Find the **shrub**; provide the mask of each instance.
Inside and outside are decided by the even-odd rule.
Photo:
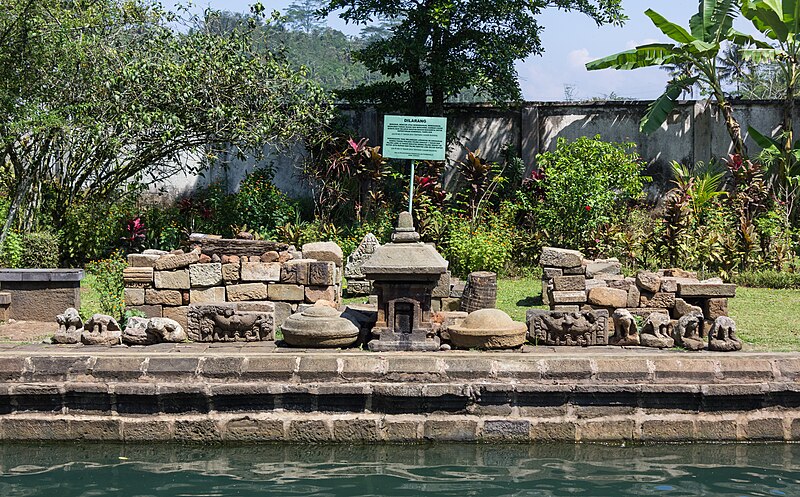
[[[443,254],[450,263],[450,269],[457,276],[464,277],[474,271],[492,271],[501,274],[510,260],[514,246],[514,227],[504,216],[493,214],[485,214],[483,218],[478,219],[473,222],[463,218],[459,218],[450,222]]]
[[[294,202],[279,190],[273,183],[274,171],[273,167],[263,167],[255,170],[248,174],[241,183],[238,191],[235,195],[235,211],[237,215],[236,224],[240,226],[246,226],[266,237],[272,236],[277,228],[297,219],[297,210]]]
[[[42,232],[34,232],[23,235],[22,240],[22,253],[20,263],[21,267],[30,268],[57,268],[59,265],[59,250],[58,237],[50,233]]]
[[[128,266],[125,258],[121,251],[115,251],[108,258],[90,262],[86,267],[86,271],[94,277],[93,290],[97,293],[99,302],[103,313],[113,316],[118,320],[122,320],[125,307],[124,298],[124,293],[123,270]]]
[[[92,200],[72,203],[63,217],[63,224],[59,230],[60,249],[62,262],[65,266],[79,266],[88,261],[101,259],[107,256],[120,246],[121,241],[126,235],[125,227],[127,222],[136,216],[135,199],[127,197],[114,199]]]
[[[800,289],[800,273],[794,273],[772,270],[764,270],[762,271],[745,271],[735,276],[733,280],[737,285],[748,287],[776,289]]]
[[[1,251],[0,249],[0,267],[15,268],[21,267],[23,251],[22,236],[15,232],[12,231],[8,233],[3,246]]]
[[[535,215],[538,226],[549,234],[549,243],[559,246],[583,249],[592,243],[594,234],[603,226],[613,222],[619,213],[625,210],[627,201],[641,197],[645,178],[641,175],[644,165],[638,155],[633,152],[634,144],[606,142],[597,137],[580,137],[572,143],[560,138],[555,152],[546,152],[537,156],[540,171],[528,183],[528,189],[539,194],[538,201],[528,201],[536,210]]]

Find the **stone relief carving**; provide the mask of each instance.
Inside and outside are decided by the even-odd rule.
[[[607,334],[608,310],[602,310],[567,312],[530,310],[528,316],[529,332],[532,338],[537,344],[548,345],[580,346],[601,345],[607,345]]]
[[[617,309],[613,314],[614,334],[609,341],[610,345],[627,346],[636,346],[640,344],[640,340],[636,322],[634,317],[627,309]]]
[[[235,304],[218,304],[214,305],[191,305],[187,313],[188,329],[188,335],[191,340],[204,342],[253,341],[270,340],[274,338],[274,312],[250,311],[238,310]]]

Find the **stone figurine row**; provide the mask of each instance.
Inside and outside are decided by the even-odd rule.
[[[108,315],[96,314],[84,323],[76,309],[68,308],[64,313],[56,317],[59,328],[52,339],[52,343],[63,344],[75,344],[111,346],[118,345],[122,343],[129,345],[148,345],[165,342],[177,343],[186,341],[188,337],[182,326],[174,320],[167,318],[152,318],[130,317],[127,321],[127,326],[123,332],[116,319]]]

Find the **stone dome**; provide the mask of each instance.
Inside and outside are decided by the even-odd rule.
[[[513,321],[508,314],[498,309],[482,309],[471,313],[459,324],[448,327],[452,344],[461,348],[510,348],[522,346],[526,340],[527,326],[523,323]]]
[[[327,306],[312,306],[302,312],[291,315],[284,323],[281,328],[284,340],[288,345],[300,347],[325,348],[346,347],[352,345],[358,340],[359,330],[350,320],[341,317],[341,313],[337,310]]]

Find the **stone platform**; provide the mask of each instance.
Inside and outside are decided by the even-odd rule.
[[[361,351],[309,351],[275,347],[269,343],[184,344],[123,348],[0,344],[0,440],[220,441],[365,442],[481,441],[524,443],[546,441],[597,442],[800,440],[800,354],[762,353],[694,353],[632,349],[611,350],[533,347],[521,352],[372,353]]]

